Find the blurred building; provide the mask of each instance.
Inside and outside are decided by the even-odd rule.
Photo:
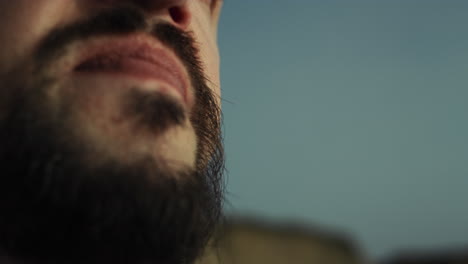
[[[261,264],[265,263],[272,264],[349,264],[366,263],[363,258],[360,252],[352,241],[345,236],[336,234],[322,230],[315,230],[302,227],[300,225],[288,224],[278,224],[274,225],[250,220],[228,220],[221,229],[219,228],[216,239],[214,239],[212,244],[207,250],[205,256],[196,264]]]
[[[426,252],[416,251],[414,252],[408,251],[405,253],[392,257],[387,260],[383,261],[382,264],[468,264],[468,249],[464,250],[454,251],[454,250],[442,252],[443,251],[434,250]]]

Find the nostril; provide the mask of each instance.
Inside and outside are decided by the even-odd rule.
[[[185,26],[189,19],[189,15],[187,11],[184,8],[180,7],[172,7],[170,8],[169,9],[169,13],[171,17],[171,18],[176,24],[180,25]]]

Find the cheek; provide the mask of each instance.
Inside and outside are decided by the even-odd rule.
[[[204,69],[206,76],[209,80],[208,84],[216,95],[220,96],[220,78],[219,69],[220,65],[218,48],[217,43],[216,24],[216,20],[210,10],[209,3],[207,3],[212,1],[196,0],[198,1],[189,1],[189,7],[192,13],[192,21],[189,29],[193,32],[197,42],[200,53],[200,58],[203,63]]]
[[[220,61],[218,48],[215,34],[209,28],[205,27],[192,28],[192,30],[196,38],[199,50],[200,61],[201,60],[203,64],[204,72],[209,81],[209,85],[210,87],[216,95],[220,96]]]
[[[0,0],[0,15],[2,18],[2,24],[0,28],[0,42],[2,46],[0,50],[0,74],[6,72],[16,65],[15,64],[31,55],[34,48],[40,40],[47,32],[61,21],[61,18],[67,16],[66,10],[70,5],[65,4],[70,1],[56,0],[24,0],[4,1]]]
[[[204,63],[205,73],[211,83],[209,84],[212,89],[216,95],[220,96],[220,77],[219,66],[220,68],[218,50],[216,46],[204,45],[203,44],[203,48],[200,48],[200,57]]]

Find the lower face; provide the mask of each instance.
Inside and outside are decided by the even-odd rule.
[[[103,27],[99,30],[111,32],[114,40],[131,35],[140,43],[140,36],[149,33],[159,40],[154,48],[168,50],[165,55],[172,64],[158,67],[178,67],[180,76],[172,78],[148,78],[155,69],[150,65],[112,54],[104,58],[93,58],[78,65],[73,64],[77,57],[83,56],[84,47],[94,47],[103,43],[96,31],[84,31],[74,35],[62,30],[55,38],[44,39],[43,49],[39,48],[32,58],[2,77],[0,107],[0,171],[0,207],[5,216],[0,219],[0,249],[15,257],[35,260],[95,263],[106,261],[138,263],[148,261],[176,263],[195,258],[205,243],[220,213],[221,193],[219,183],[223,165],[219,110],[199,65],[193,40],[175,28],[165,25],[150,30],[144,26],[133,28],[143,17],[135,10],[120,9],[101,14],[129,24],[126,30]],[[186,82],[187,89],[182,92],[174,88],[173,82]],[[190,47],[180,46],[181,39],[190,42]]]

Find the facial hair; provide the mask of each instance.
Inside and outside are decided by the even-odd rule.
[[[221,214],[222,192],[221,178],[224,167],[223,150],[220,129],[220,110],[204,76],[195,43],[190,34],[168,24],[148,25],[142,12],[137,8],[123,7],[103,11],[86,20],[53,31],[41,42],[33,58],[23,65],[34,65],[31,71],[19,69],[12,72],[2,88],[0,128],[0,247],[9,257],[31,263],[190,263],[202,252]],[[139,120],[140,125],[161,134],[172,127],[182,125],[184,120],[189,119],[197,137],[196,168],[184,168],[176,172],[149,156],[142,155],[130,163],[125,163],[109,158],[98,164],[93,164],[93,156],[97,156],[92,145],[74,131],[79,124],[73,123],[71,108],[63,107],[53,112],[47,92],[56,82],[54,76],[50,76],[47,71],[55,62],[67,54],[67,48],[71,43],[97,36],[122,35],[136,32],[144,32],[152,35],[173,51],[186,66],[197,101],[189,115],[175,100],[164,95],[133,89],[129,92],[127,114]]]

